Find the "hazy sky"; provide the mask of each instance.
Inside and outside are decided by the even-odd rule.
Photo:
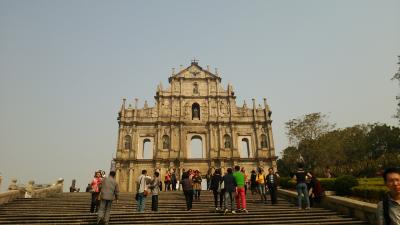
[[[397,57],[400,53],[400,0],[369,1],[365,0],[319,1],[136,1],[22,1],[0,0],[0,171],[4,177],[3,190],[8,186],[10,178],[16,177],[22,184],[33,178],[38,183],[50,183],[61,177],[66,179],[65,187],[70,187],[72,177],[76,178],[79,186],[84,187],[91,178],[94,170],[101,168],[109,170],[111,157],[115,154],[118,128],[117,114],[124,97],[131,103],[136,96],[140,99],[140,106],[147,100],[153,104],[157,84],[161,81],[166,88],[172,67],[189,66],[191,58],[196,57],[203,68],[207,65],[219,69],[224,87],[230,82],[234,87],[238,105],[242,105],[245,99],[250,106],[252,97],[260,104],[265,96],[272,110],[274,139],[278,153],[287,146],[284,123],[289,120],[313,112],[321,112],[329,115],[329,121],[340,127],[352,126],[356,124],[378,122],[396,125],[396,121],[392,117],[396,110],[395,96],[399,93],[399,85],[390,79],[397,70]]]

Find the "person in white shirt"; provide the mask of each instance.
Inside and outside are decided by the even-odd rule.
[[[137,211],[140,212],[144,212],[145,207],[145,203],[147,195],[149,194],[148,185],[151,181],[151,177],[147,176],[147,170],[142,170],[142,173],[138,178],[136,182],[137,184]]]

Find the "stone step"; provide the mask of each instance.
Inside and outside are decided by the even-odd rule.
[[[220,212],[215,212],[213,197],[211,192],[202,192],[200,201],[193,200],[193,210],[189,212],[185,211],[186,207],[184,197],[182,192],[178,191],[176,192],[161,192],[159,198],[159,212],[153,212],[149,211],[151,204],[151,198],[146,198],[146,206],[147,210],[143,213],[136,213],[136,202],[133,194],[127,193],[120,194],[120,200],[118,204],[113,203],[111,214],[111,224],[215,224],[219,224],[223,225],[230,224],[302,224],[368,224],[368,223],[344,216],[330,210],[319,208],[313,208],[310,210],[299,210],[292,204],[282,199],[279,199],[279,204],[273,205],[260,203],[258,195],[247,195],[247,201],[249,213],[243,213],[233,214],[229,213],[225,215]],[[89,213],[90,203],[91,197],[90,193],[63,193],[56,196],[40,199],[18,199],[15,201],[4,205],[0,207],[0,224],[92,224],[96,222],[96,214]]]

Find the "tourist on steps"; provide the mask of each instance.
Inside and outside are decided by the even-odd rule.
[[[101,184],[102,180],[101,173],[100,171],[96,171],[93,179],[91,183],[91,188],[92,193],[91,204],[90,212],[93,213],[97,212],[99,208],[100,202],[99,196],[100,192],[99,187]]]
[[[298,197],[298,209],[302,209],[302,198],[304,198],[306,202],[306,210],[310,209],[309,195],[308,192],[307,188],[306,179],[307,176],[311,176],[311,174],[310,174],[304,170],[304,166],[303,163],[298,163],[298,168],[295,173],[293,177],[297,184],[296,185],[296,189],[298,194],[297,199]]]
[[[194,196],[196,200],[200,200],[201,188],[202,179],[199,170],[195,170],[195,171],[194,175],[192,179],[193,183],[193,186]]]
[[[258,167],[257,170],[256,180],[258,191],[260,195],[261,199],[261,202],[267,203],[267,200],[265,187],[266,187],[265,177],[263,173],[263,169],[260,167]]]
[[[111,206],[114,199],[116,200],[116,203],[118,203],[118,199],[119,191],[118,183],[115,180],[115,175],[116,173],[114,171],[110,171],[108,178],[104,178],[101,184],[101,199],[100,208],[98,212],[97,224],[104,222],[105,225],[108,225],[110,217]]]
[[[222,210],[222,206],[224,194],[225,189],[223,185],[224,185],[223,180],[221,174],[221,170],[219,169],[215,169],[215,171],[211,179],[210,189],[213,193],[214,197],[214,203],[216,212],[217,211]],[[219,206],[221,207],[218,207],[218,198],[219,200]]]
[[[170,173],[171,172],[167,171],[164,179],[165,189],[165,191],[169,191],[171,190],[170,188],[171,182],[171,178]]]
[[[136,182],[137,186],[138,199],[137,200],[137,211],[140,212],[144,212],[145,208],[145,204],[147,195],[149,194],[148,185],[150,183],[151,179],[151,177],[147,176],[147,170],[142,170],[142,173],[138,178]]]
[[[184,172],[182,175],[182,187],[185,198],[187,208],[187,211],[190,211],[192,209],[193,195],[192,179],[189,178],[189,170],[188,172]]]
[[[227,171],[228,172],[224,175],[223,180],[225,190],[224,197],[224,214],[226,214],[230,210],[233,214],[237,213],[234,211],[234,195],[236,187],[235,177],[234,179],[233,174],[232,168],[228,168]],[[228,208],[228,203],[230,206],[229,210]]]
[[[279,182],[278,177],[274,172],[273,168],[271,166],[268,170],[269,174],[266,177],[267,187],[268,187],[271,199],[271,204],[277,204],[277,189]]]
[[[324,195],[324,191],[322,187],[320,182],[313,173],[310,173],[311,177],[309,185],[309,191],[308,189],[310,203],[310,207],[312,207],[316,204],[315,203],[319,204],[321,201]]]
[[[237,185],[236,190],[236,196],[235,200],[236,200],[237,211],[242,211],[248,213],[248,211],[246,207],[246,200],[244,184],[245,185],[244,175],[241,171],[240,173],[240,166],[235,166],[235,171],[233,174],[233,176]],[[242,204],[242,208],[240,208],[240,204]]]
[[[152,195],[152,211],[158,211],[158,196],[160,189],[160,183],[159,172],[155,171],[157,172],[154,172],[154,178],[151,180],[149,188],[150,188]]]
[[[256,174],[255,170],[253,170],[251,171],[250,184],[251,194],[253,195],[257,193],[257,187],[256,178]]]
[[[177,181],[176,173],[176,169],[174,168],[173,167],[171,175],[171,179],[172,191],[176,191]]]

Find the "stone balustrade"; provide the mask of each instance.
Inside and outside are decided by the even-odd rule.
[[[40,186],[36,186],[34,185],[34,181],[29,181],[28,185],[25,187],[19,187],[17,184],[17,180],[13,179],[10,184],[7,191],[3,193],[0,193],[0,205],[11,201],[17,198],[41,198],[54,195],[55,194],[64,192],[63,191],[63,184],[64,180],[60,178],[53,184],[46,187]]]
[[[377,204],[374,204],[356,200],[344,197],[331,195],[333,196],[325,196],[322,201],[318,206],[340,212],[345,214],[362,220],[367,221],[371,224],[377,224],[377,219],[376,214],[377,208]],[[297,203],[297,192],[283,189],[279,189],[278,194],[279,196],[288,200],[293,203]]]

